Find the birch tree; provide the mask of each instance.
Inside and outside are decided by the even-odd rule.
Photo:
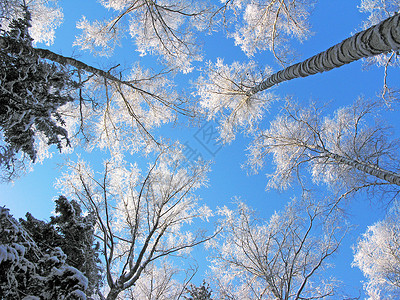
[[[392,0],[384,0],[376,1],[366,0],[362,0],[359,8],[360,12],[368,14],[367,20],[362,24],[362,28],[366,29],[377,24],[390,17],[396,14],[400,11],[400,5],[398,1]],[[398,60],[397,56],[399,56],[394,52],[390,52],[392,53],[382,54],[367,58],[370,63],[375,63],[380,66],[384,66],[388,64],[390,59],[390,65],[396,65]]]
[[[354,257],[353,266],[359,268],[363,273],[367,280],[364,287],[370,299],[394,299],[400,297],[400,243],[399,236],[400,228],[399,224],[400,220],[400,210],[397,201],[386,218],[368,227],[366,232],[358,242],[354,249]]]
[[[292,51],[289,47],[289,42],[290,38],[295,38],[302,41],[308,38],[311,34],[308,19],[314,5],[314,1],[302,1],[273,0],[267,1],[229,0],[224,2],[224,7],[219,9],[224,12],[223,16],[228,29],[228,36],[234,38],[236,45],[241,47],[242,51],[249,57],[253,56],[257,52],[267,50],[272,52],[279,62],[285,64],[290,57]],[[229,16],[231,11],[234,16]],[[233,29],[230,28],[231,22]]]
[[[239,78],[234,73],[228,77],[225,72],[219,70],[236,68],[237,62],[228,67],[218,62],[213,70],[206,69],[205,75],[201,76],[196,84],[197,95],[201,97],[201,104],[210,119],[220,117],[222,135],[221,139],[229,141],[233,138],[226,139],[224,134],[231,127],[238,126],[242,121],[237,122],[235,116],[239,114],[246,115],[248,107],[257,107],[256,111],[250,114],[260,116],[263,110],[267,108],[270,102],[269,89],[283,82],[328,71],[363,58],[372,57],[384,53],[395,51],[400,48],[400,15],[394,15],[384,20],[380,23],[372,26],[331,47],[325,51],[303,61],[287,67],[276,73],[260,76],[256,67],[245,75],[250,79]],[[243,127],[247,130],[253,128],[251,118]],[[228,82],[232,88],[227,89],[225,85],[220,85],[221,82]],[[253,78],[257,79],[255,83],[248,84]],[[264,101],[265,105],[258,105]],[[257,96],[261,92],[266,92]]]
[[[268,78],[260,83],[256,86],[252,87],[248,93],[249,96],[256,93],[270,88],[280,83],[297,78],[304,77],[328,71],[363,58],[375,56],[380,54],[398,50],[400,47],[400,18],[397,14],[384,20],[378,24],[370,27],[363,31],[357,33],[349,38],[314,56],[304,61],[288,67],[272,75]]]
[[[338,282],[334,279],[325,277],[323,273],[329,265],[329,260],[336,252],[347,229],[345,223],[341,218],[341,213],[332,209],[326,202],[303,198],[299,200],[293,200],[281,211],[275,213],[268,222],[257,217],[254,211],[242,202],[237,203],[237,209],[233,211],[226,207],[220,208],[219,214],[223,217],[222,222],[224,229],[217,244],[214,240],[211,278],[216,286],[215,291],[220,299],[322,299],[334,296]]]
[[[142,137],[142,141],[152,139],[150,131],[153,126],[157,126],[172,119],[171,115],[177,113],[189,115],[192,113],[183,107],[186,101],[174,91],[174,86],[171,80],[167,79],[168,71],[157,74],[143,68],[138,64],[133,66],[124,79],[121,73],[116,71],[114,67],[107,71],[91,66],[82,61],[73,58],[60,55],[47,49],[28,47],[19,43],[20,51],[27,50],[44,60],[53,62],[57,65],[63,66],[74,71],[81,88],[77,90],[76,103],[69,107],[64,107],[63,114],[70,120],[66,120],[70,127],[77,126],[79,131],[86,127],[100,127],[99,122],[107,118],[112,123],[119,121],[107,113],[112,109],[118,108],[118,114],[124,114],[130,117],[120,118],[125,121],[129,120],[131,129],[136,128],[132,133],[137,133],[137,137]],[[100,106],[102,114],[100,120],[95,118],[94,125],[90,126],[84,124],[86,116],[90,125],[90,109],[92,105]],[[8,43],[1,37],[0,42],[5,48]],[[119,98],[118,103],[114,105],[114,98]],[[109,138],[113,135],[108,133]]]
[[[83,49],[91,50],[102,55],[109,55],[127,31],[134,40],[137,50],[141,55],[152,54],[157,54],[168,67],[187,73],[193,69],[192,62],[201,60],[200,45],[194,33],[203,31],[209,27],[212,10],[212,5],[206,1],[196,1],[188,0],[172,1],[168,0],[154,1],[143,0],[139,1],[126,1],[104,0],[100,3],[107,9],[114,11],[114,15],[109,20],[89,22],[84,16],[78,24],[78,28],[82,30],[82,34],[77,39],[75,43]]]
[[[117,299],[124,291],[128,292],[131,288],[134,294],[138,292],[138,286],[149,283],[149,276],[145,281],[141,280],[158,268],[164,268],[159,263],[173,255],[175,257],[185,257],[193,247],[211,238],[201,230],[196,232],[190,229],[189,224],[199,218],[207,219],[211,212],[207,206],[197,206],[198,197],[192,192],[205,184],[205,176],[208,169],[207,164],[199,162],[195,165],[185,168],[185,161],[180,151],[170,150],[161,152],[143,175],[137,165],[126,166],[115,160],[104,161],[104,171],[100,174],[96,173],[83,161],[69,163],[69,171],[59,179],[58,184],[65,192],[78,200],[90,211],[94,212],[97,222],[97,234],[102,246],[102,253],[105,265],[105,282],[108,286],[101,298],[108,299]]]
[[[368,19],[363,23],[362,27],[365,29],[382,21],[387,18],[396,14],[400,11],[400,5],[398,1],[390,0],[370,1],[372,0],[362,0],[359,8],[360,12],[368,14]],[[382,96],[388,106],[399,99],[399,94],[398,87],[392,86],[388,81],[389,67],[395,67],[399,66],[399,56],[397,51],[394,51],[382,54],[372,57],[367,58],[366,60],[368,64],[374,64],[380,67],[384,67],[384,76]]]
[[[397,194],[399,190],[400,179],[397,153],[398,141],[390,138],[390,129],[384,126],[377,116],[378,104],[374,102],[369,102],[360,98],[351,106],[338,109],[333,116],[323,116],[322,109],[313,103],[308,108],[303,108],[289,100],[283,111],[271,123],[269,129],[262,131],[254,141],[249,148],[249,158],[248,165],[256,170],[264,164],[264,156],[272,154],[275,171],[269,175],[268,187],[285,189],[290,185],[296,177],[302,180],[304,172],[308,172],[315,183],[324,183],[338,192],[344,188],[348,191],[356,191],[362,188],[381,188],[387,192],[391,191]]]

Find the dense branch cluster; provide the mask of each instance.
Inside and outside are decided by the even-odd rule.
[[[199,77],[196,83],[196,94],[200,99],[200,105],[210,120],[214,119],[219,120],[220,125],[219,130],[222,142],[230,142],[234,139],[238,129],[242,129],[246,131],[250,131],[258,126],[263,117],[265,112],[271,104],[277,98],[271,93],[267,93],[259,95],[248,95],[248,91],[251,87],[260,82],[266,77],[270,75],[272,71],[268,67],[263,70],[259,69],[254,62],[245,63],[241,64],[235,61],[232,65],[225,65],[220,58],[215,64],[210,62],[207,65],[205,75]]]
[[[377,103],[366,101],[360,98],[351,106],[337,110],[333,117],[323,116],[322,110],[314,103],[308,107],[302,107],[289,100],[281,115],[271,122],[269,129],[262,131],[249,148],[249,158],[248,165],[256,170],[264,164],[264,157],[268,154],[272,154],[274,163],[276,167],[274,173],[270,174],[269,187],[286,189],[296,177],[303,178],[298,174],[308,170],[314,182],[324,182],[333,189],[339,191],[343,186],[349,190],[364,187],[391,185],[398,186],[400,177],[397,169],[385,169],[395,167],[398,140],[390,138],[390,129],[384,126],[376,119]],[[375,125],[368,125],[373,123],[367,119],[375,119]]]
[[[322,299],[333,295],[337,282],[334,278],[326,279],[320,278],[320,272],[328,266],[328,260],[337,250],[343,237],[347,230],[347,226],[341,219],[341,213],[337,211],[326,201],[322,200],[318,203],[313,199],[306,197],[302,199],[291,201],[283,211],[277,212],[272,216],[269,222],[257,218],[255,212],[242,202],[237,202],[237,209],[233,211],[224,206],[220,212],[225,229],[220,243],[214,242],[213,247],[216,254],[212,262],[212,273],[220,299]]]
[[[87,295],[93,294],[94,283],[99,282],[99,278],[93,277],[83,263],[90,263],[90,259],[95,259],[94,254],[89,252],[80,244],[71,245],[72,239],[68,235],[60,236],[51,225],[37,220],[31,216],[25,221],[19,222],[12,217],[7,209],[0,207],[0,267],[2,271],[0,275],[0,295],[6,299],[78,299],[85,300]],[[60,198],[57,207],[63,211],[62,205],[70,203],[64,198]],[[85,228],[81,228],[82,240],[90,236]],[[93,245],[93,238],[89,239],[86,244],[90,249]],[[85,258],[79,262],[73,259],[80,256]],[[95,265],[99,262],[94,262],[91,267],[95,267],[91,271],[97,272]],[[77,219],[71,218],[68,223],[72,224]],[[68,232],[69,228],[64,228],[64,233]],[[93,226],[86,222],[81,224]],[[71,254],[68,258],[65,252]],[[75,249],[68,249],[68,247],[75,247]],[[68,218],[68,214],[62,216]],[[88,274],[91,282],[88,282]],[[54,221],[60,224],[62,222]]]
[[[243,10],[243,26],[237,25],[234,32],[231,35],[235,41],[248,56],[253,56],[256,52],[264,50],[270,50],[281,63],[286,63],[291,51],[288,46],[290,38],[296,38],[301,41],[307,39],[311,34],[308,22],[309,15],[314,5],[313,1],[304,0],[300,1],[275,0],[269,1],[251,1],[242,0],[238,1],[226,1],[226,6],[237,14]]]
[[[2,145],[6,152],[11,154],[5,159],[2,153],[2,167],[12,171],[17,153],[22,152],[28,156],[33,162],[37,160],[37,150],[35,144],[38,138],[49,144],[55,144],[60,150],[69,144],[68,133],[62,126],[64,122],[58,111],[59,107],[73,100],[69,94],[70,90],[76,88],[77,84],[72,81],[68,72],[60,67],[42,60],[35,52],[30,50],[32,41],[28,33],[29,23],[29,14],[23,19],[15,20],[10,24],[11,30],[7,32],[3,31],[0,40],[1,51],[0,80],[0,125],[5,144]]]
[[[94,51],[103,55],[109,55],[121,39],[125,32],[129,32],[130,36],[134,39],[138,50],[142,55],[151,54],[158,54],[167,66],[180,69],[185,73],[193,70],[192,62],[201,60],[200,48],[195,39],[195,32],[202,31],[207,28],[208,17],[212,10],[205,1],[196,1],[188,0],[172,1],[168,0],[156,1],[143,0],[139,1],[119,1],[110,0],[101,2],[103,6],[116,12],[115,16],[108,20],[101,22],[97,21],[89,22],[84,16],[77,25],[83,32],[74,43],[84,49]],[[123,19],[129,19],[129,26],[124,26]]]
[[[98,229],[97,236],[101,242],[105,263],[106,282],[110,288],[107,299],[115,299],[120,294],[137,285],[145,284],[146,272],[161,270],[166,267],[165,263],[161,266],[156,263],[171,255],[180,257],[188,254],[194,246],[204,242],[210,238],[203,230],[196,232],[185,230],[186,226],[199,218],[205,219],[210,212],[206,205],[200,208],[197,204],[198,199],[192,192],[205,184],[205,175],[208,169],[208,165],[201,162],[191,168],[183,168],[184,157],[179,149],[165,149],[156,159],[154,163],[149,166],[147,173],[142,174],[136,165],[125,166],[116,160],[112,160],[104,162],[104,172],[100,177],[88,166],[82,161],[69,164],[70,172],[65,174],[58,183],[67,193],[76,198],[90,211],[94,212]]]
[[[369,227],[354,249],[354,265],[361,269],[367,279],[365,289],[371,300],[399,297],[399,212],[397,199],[400,189],[399,141],[394,137],[392,128],[381,121],[380,116],[387,107],[394,109],[399,97],[388,84],[389,67],[397,66],[400,46],[400,3],[394,0],[362,0],[359,10],[370,14],[361,31],[306,60],[287,66],[292,55],[290,40],[305,41],[310,35],[310,15],[316,0],[223,0],[217,5],[205,0],[100,0],[105,17],[90,21],[91,15],[81,17],[76,26],[80,31],[73,44],[79,48],[104,57],[111,57],[116,46],[125,46],[124,39],[130,36],[140,57],[150,54],[159,59],[149,68],[136,61],[129,69],[114,63],[107,70],[74,57],[37,47],[37,43],[53,44],[55,30],[61,23],[63,14],[56,0],[2,0],[0,5],[0,177],[9,182],[32,163],[43,161],[53,144],[61,151],[67,147],[106,155],[101,172],[99,162],[92,167],[83,158],[65,160],[63,172],[56,184],[72,201],[62,196],[56,200],[56,214],[49,222],[39,221],[28,213],[26,219],[14,220],[6,208],[0,207],[0,271],[0,298],[32,300],[37,299],[169,299],[211,300],[213,296],[221,300],[270,299],[322,299],[340,297],[339,281],[327,277],[326,271],[350,228],[346,219],[346,200],[357,195],[380,196],[394,206],[385,219]],[[252,138],[246,168],[256,171],[270,164],[267,187],[283,191],[293,186],[300,195],[267,220],[258,217],[250,207],[237,199],[235,208],[217,207],[215,212],[201,202],[196,192],[207,184],[208,162],[190,159],[184,155],[186,148],[165,138],[163,124],[185,121],[217,121],[219,133],[209,138],[229,143],[240,133]],[[385,69],[382,98],[367,101],[362,98],[328,115],[317,101],[305,106],[289,97],[274,118],[266,115],[278,103],[277,86],[283,82],[332,70],[364,58]],[[225,64],[224,58],[203,62],[202,43],[207,41],[204,34],[218,32],[234,40],[250,61]],[[192,248],[204,243],[210,248],[212,266],[209,281],[198,287],[190,283],[199,268],[190,262]],[[267,49],[282,69],[274,73],[271,66],[258,67],[256,53]],[[211,230],[206,222],[210,218],[218,219]],[[184,83],[183,75],[194,85]]]
[[[400,211],[399,204],[397,201],[386,218],[368,227],[367,231],[358,242],[357,246],[354,248],[355,254],[353,265],[359,267],[367,278],[365,287],[371,299],[393,299],[400,296],[400,242],[399,237],[400,225]]]

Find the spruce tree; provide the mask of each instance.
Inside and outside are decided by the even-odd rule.
[[[25,18],[11,21],[10,30],[0,29],[0,162],[0,166],[12,174],[15,170],[15,165],[18,161],[16,157],[18,153],[24,153],[33,163],[37,158],[37,150],[35,146],[35,138],[40,134],[49,145],[54,144],[60,149],[69,143],[67,130],[63,126],[64,122],[57,109],[73,99],[70,93],[79,86],[72,78],[72,74],[66,68],[44,60],[33,50],[32,39],[29,35],[28,30],[30,26],[30,14],[25,8]]]
[[[0,206],[0,299],[14,299],[33,300],[37,299],[48,300],[60,300],[64,299],[85,300],[88,288],[88,280],[81,271],[66,262],[67,256],[60,247],[50,248],[41,248],[32,238],[19,222],[13,218],[8,209]]]
[[[66,254],[66,263],[82,272],[88,278],[88,287],[86,294],[89,296],[96,292],[101,280],[98,253],[98,246],[94,244],[94,231],[95,219],[91,213],[84,217],[80,205],[74,200],[68,201],[66,197],[62,196],[55,200],[56,206],[55,211],[57,216],[52,216],[50,222],[46,222],[36,219],[29,213],[26,214],[26,220],[20,219],[19,221],[25,229],[41,249],[54,249],[58,247]]]
[[[190,297],[185,296],[183,297],[187,300],[212,300],[211,296],[212,292],[208,283],[207,283],[203,280],[202,284],[200,286],[196,286],[192,284],[188,289],[187,287],[187,293]]]

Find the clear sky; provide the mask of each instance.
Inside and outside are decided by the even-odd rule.
[[[274,211],[284,206],[289,199],[297,195],[295,189],[282,193],[265,190],[267,169],[262,170],[261,174],[248,176],[241,166],[245,161],[245,149],[250,139],[239,135],[231,145],[220,147],[204,136],[204,129],[213,131],[216,124],[205,122],[198,128],[170,128],[164,130],[173,138],[179,138],[181,143],[186,145],[204,157],[214,161],[210,175],[209,188],[200,191],[201,196],[212,208],[229,203],[234,196],[239,196],[250,206],[256,209],[261,216],[268,219]],[[357,62],[326,73],[284,83],[274,89],[275,93],[282,96],[291,95],[303,103],[313,100],[324,103],[331,102],[331,107],[335,108],[352,103],[358,96],[363,95],[367,98],[374,97],[382,87],[384,70],[374,67],[364,68],[362,62]],[[52,199],[60,194],[53,185],[60,173],[58,165],[62,163],[64,156],[55,153],[52,159],[48,159],[42,165],[35,165],[34,171],[19,179],[12,185],[0,185],[0,205],[8,207],[15,217],[21,217],[28,211],[40,219],[49,219],[53,206]],[[359,1],[338,0],[334,1],[321,0],[317,3],[311,18],[312,28],[314,35],[303,43],[295,43],[301,60],[320,52],[341,41],[360,29],[362,21],[368,17],[358,11]],[[110,66],[114,64],[128,65],[139,59],[143,65],[155,62],[151,57],[138,57],[130,40],[124,40],[122,48],[118,49],[113,57],[106,59],[81,52],[72,46],[74,38],[78,33],[75,24],[83,14],[92,19],[100,18],[105,11],[96,0],[66,0],[60,2],[64,13],[64,24],[57,30],[55,42],[51,49],[66,56],[74,54],[84,61],[97,66]],[[352,222],[358,226],[345,242],[335,259],[336,268],[331,273],[345,283],[344,291],[348,290],[358,297],[358,290],[362,291],[362,274],[358,269],[349,267],[352,261],[352,247],[361,233],[365,232],[367,226],[382,218],[384,210],[371,203],[372,199],[358,198],[352,201],[349,211]],[[221,56],[228,64],[234,61],[247,61],[248,59],[234,44],[233,40],[225,38],[219,33],[214,35],[204,37],[204,48],[207,60],[214,60]],[[276,70],[280,69],[269,52],[264,52],[253,58],[261,64],[269,64]],[[400,124],[394,113],[387,113],[397,132]],[[96,152],[85,156],[98,162],[102,153]],[[392,81],[400,75],[398,70],[390,69]],[[267,115],[265,122],[274,117]]]

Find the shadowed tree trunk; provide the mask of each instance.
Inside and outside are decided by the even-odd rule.
[[[272,75],[265,80],[248,91],[249,96],[253,95],[261,91],[268,89],[277,84],[297,78],[316,74],[331,70],[360,59],[400,49],[400,15],[395,15],[374,26],[362,31],[322,52],[302,62],[290,66]]]

